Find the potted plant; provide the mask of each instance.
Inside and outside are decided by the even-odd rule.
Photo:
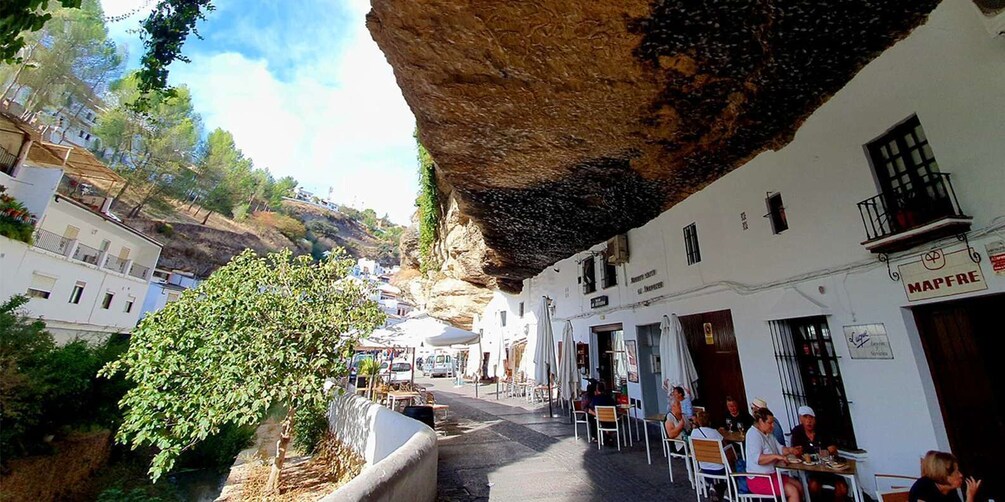
[[[359,373],[367,378],[368,395],[368,399],[373,399],[373,390],[374,384],[380,371],[380,363],[374,358],[368,358],[361,361],[359,367]]]

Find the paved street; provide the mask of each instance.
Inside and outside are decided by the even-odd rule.
[[[496,401],[494,384],[479,387],[480,399],[474,399],[474,386],[454,387],[452,379],[420,379],[435,395],[437,402],[451,406],[446,420],[438,423],[439,447],[439,500],[633,500],[693,500],[694,496],[681,460],[674,460],[675,485],[669,483],[666,460],[658,444],[658,430],[650,430],[654,464],[647,466],[644,442],[638,441],[631,449],[623,446],[620,454],[615,446],[605,446],[604,451],[598,451],[596,444],[587,443],[582,425],[577,443],[567,417],[547,418],[547,404],[532,405],[522,398],[504,398]]]

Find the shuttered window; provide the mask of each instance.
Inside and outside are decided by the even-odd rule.
[[[26,293],[30,298],[48,299],[55,286],[56,278],[35,273],[33,273],[31,283]]]

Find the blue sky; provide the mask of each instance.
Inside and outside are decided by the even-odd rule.
[[[239,147],[260,166],[267,167],[276,177],[290,175],[319,196],[326,196],[331,188],[335,201],[361,208],[369,207],[398,223],[407,224],[412,213],[418,184],[413,135],[414,119],[399,91],[390,67],[365,28],[364,17],[369,8],[369,0],[213,0],[217,8],[198,27],[203,39],[190,38],[183,51],[192,61],[171,66],[171,85],[188,84],[207,131],[219,126],[232,132]],[[136,67],[142,48],[137,35],[131,32],[146,15],[146,11],[109,27],[112,36],[118,44],[127,46],[131,66]],[[100,0],[107,16],[127,12],[149,2],[142,0]]]

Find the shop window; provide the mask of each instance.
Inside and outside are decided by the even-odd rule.
[[[72,291],[70,296],[69,303],[74,304],[79,304],[86,285],[86,283],[81,281],[77,281]]]
[[[101,308],[106,310],[110,308],[112,302],[114,297],[114,293],[106,293],[103,299]]]
[[[695,222],[683,228],[686,254],[688,265],[692,265],[701,261],[701,258],[697,233]]]
[[[584,294],[589,294],[595,292],[597,288],[596,287],[595,262],[594,257],[591,255],[583,260],[582,265],[582,274],[581,279]]]
[[[799,424],[797,412],[799,406],[808,405],[814,409],[817,419],[817,427],[824,437],[832,438],[842,449],[856,449],[857,446],[842,377],[833,342],[825,316],[813,317],[769,322],[776,360],[780,378],[786,413],[791,425]]]
[[[774,193],[767,196],[766,203],[768,212],[765,216],[770,219],[773,233],[778,234],[788,229],[788,227],[785,210],[780,193]]]

